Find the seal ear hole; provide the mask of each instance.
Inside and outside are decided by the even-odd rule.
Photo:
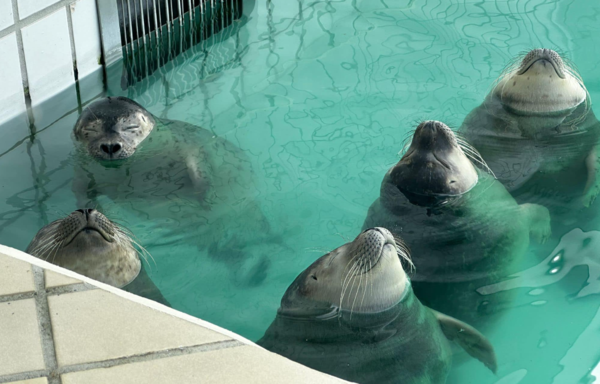
[[[318,280],[316,276],[317,275],[311,275],[310,277],[316,281]]]
[[[456,180],[452,180],[451,179],[450,184],[456,183]]]

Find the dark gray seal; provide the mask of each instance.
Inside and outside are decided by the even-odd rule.
[[[202,128],[183,122],[157,118],[135,102],[125,97],[99,99],[84,109],[75,125],[73,133],[76,144],[74,190],[79,206],[93,207],[105,204],[106,198],[119,209],[124,209],[138,216],[137,221],[145,223],[146,227],[141,233],[148,248],[155,250],[158,245],[172,246],[177,243],[192,244],[207,252],[208,256],[227,265],[237,282],[243,285],[257,285],[265,278],[270,261],[268,255],[275,255],[283,250],[280,239],[272,234],[269,223],[255,200],[259,193],[255,185],[252,167],[245,153],[228,141]],[[160,236],[152,235],[160,231]]]
[[[425,121],[419,125],[414,133],[410,146],[399,162],[386,173],[381,186],[380,196],[370,207],[363,228],[382,226],[403,238],[412,251],[416,273],[411,277],[415,294],[427,306],[474,324],[480,324],[480,317],[504,306],[509,298],[481,297],[475,289],[500,281],[517,270],[519,262],[527,250],[531,235],[542,243],[550,234],[550,219],[548,209],[534,204],[518,205],[502,184],[496,180],[474,150],[443,123],[436,121]],[[472,162],[483,165],[483,169],[474,166]]]
[[[582,80],[573,67],[563,61],[560,55],[550,49],[534,49],[504,72],[482,104],[467,116],[460,130],[463,137],[476,148],[497,177],[519,202],[532,202],[542,204],[554,211],[563,212],[590,205],[600,190],[600,178],[596,177],[599,168],[596,148],[600,134],[600,124],[591,110],[591,100]]]
[[[403,268],[401,260],[410,266],[410,256],[400,239],[396,240],[389,231],[383,228],[365,230],[355,240],[340,247],[321,257],[298,276],[285,292],[275,319],[258,343],[267,349],[312,368],[353,382],[380,384],[393,383],[412,384],[423,383],[440,384],[445,382],[451,365],[452,357],[451,346],[448,340],[452,340],[495,372],[497,364],[493,347],[485,337],[469,325],[423,306],[412,291],[410,281]]]
[[[156,301],[169,306],[169,304],[146,273],[139,255],[148,256],[148,252],[135,241],[130,231],[114,223],[96,209],[80,209],[43,227],[35,236],[25,251],[36,257],[93,279]]]

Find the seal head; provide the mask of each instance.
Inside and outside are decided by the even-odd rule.
[[[94,102],[84,109],[74,127],[74,135],[76,140],[81,143],[88,153],[97,160],[108,161],[122,160],[130,157],[134,154],[138,147],[150,134],[156,124],[154,117],[139,104],[125,97],[108,97]]]
[[[501,78],[492,92],[492,96],[498,99],[505,110],[519,121],[520,128],[526,136],[533,136],[541,129],[559,126],[580,105],[587,99],[587,91],[581,80],[574,70],[566,64],[558,53],[549,49],[534,49],[525,56],[517,67],[510,70]]]
[[[462,149],[457,138],[450,128],[440,121],[425,121],[418,126],[415,132],[410,146],[400,161],[389,172],[390,182],[398,188],[413,204],[430,207],[442,204],[450,198],[462,195],[472,189],[478,183],[478,174],[473,165]],[[470,150],[476,155],[476,151]]]
[[[93,209],[75,210],[66,217],[55,221],[42,228],[36,235],[27,248],[26,252],[39,258],[107,284],[120,288],[132,282],[140,273],[141,261],[129,235],[126,231],[115,224],[98,211]]]
[[[278,314],[297,317],[336,316],[340,311],[347,310],[353,313],[369,313],[383,311],[397,304],[403,296],[407,285],[408,278],[401,264],[401,259],[411,265],[407,247],[400,241],[396,241],[391,233],[386,228],[372,228],[364,231],[352,242],[343,245],[320,258],[296,278],[283,296]]]

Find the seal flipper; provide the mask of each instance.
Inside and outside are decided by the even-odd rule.
[[[459,345],[470,355],[480,361],[494,373],[497,373],[497,362],[495,352],[493,346],[487,338],[474,328],[464,322],[443,314],[431,309],[439,323],[442,330],[447,339],[454,341]]]
[[[594,148],[588,155],[585,162],[587,173],[587,179],[582,200],[583,205],[587,208],[591,206],[599,193],[600,193],[600,178],[596,176],[600,167],[598,163],[600,159],[597,155],[597,150],[595,146]]]
[[[202,169],[201,165],[202,163],[200,154],[197,153],[193,155],[188,155],[185,160],[186,165],[189,177],[191,181],[198,200],[202,204],[206,204],[205,199],[207,195],[208,191],[210,187],[210,182],[208,178],[207,170]],[[206,154],[202,160],[206,164],[207,161]],[[208,204],[203,208],[209,208]]]
[[[146,272],[143,261],[142,266],[138,275],[133,281],[121,289],[129,292],[157,302],[166,306],[171,307],[170,303],[166,300],[156,285],[155,285]]]
[[[545,207],[537,204],[527,203],[519,205],[519,207],[523,214],[525,215],[529,222],[530,237],[542,244],[550,237],[552,231],[551,228],[551,218],[549,210]]]

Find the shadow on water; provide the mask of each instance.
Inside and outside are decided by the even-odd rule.
[[[358,234],[369,206],[377,196],[384,173],[397,159],[406,135],[421,119],[437,119],[457,127],[468,112],[479,105],[508,61],[521,52],[540,46],[564,51],[578,67],[593,100],[600,98],[600,83],[596,80],[600,51],[596,5],[592,2],[530,0],[526,1],[447,2],[443,1],[340,1],[314,2],[259,1],[244,25],[227,37],[218,35],[185,52],[148,77],[125,90],[121,89],[122,67],[109,68],[106,89],[92,95],[123,95],[135,99],[157,117],[182,121],[202,127],[241,148],[254,168],[258,201],[271,227],[278,229],[291,251],[274,254],[269,274],[262,286],[245,290],[227,283],[227,269],[197,252],[190,244],[172,242],[169,251],[156,256],[150,275],[174,307],[258,340],[273,320],[282,295],[297,274],[323,254]],[[510,288],[518,293],[517,305],[505,313],[499,326],[489,337],[496,347],[500,372],[494,377],[479,364],[458,359],[448,383],[564,383],[593,382],[600,356],[597,349],[600,300],[598,294],[596,245],[600,223],[596,218],[581,223],[578,216],[572,225],[566,226],[543,246],[531,246],[520,272],[502,285],[482,288],[483,292]],[[24,250],[38,228],[74,209],[71,131],[79,112],[76,102],[31,138],[28,131],[15,128],[21,136],[3,133],[0,167],[3,177],[0,187],[0,243]],[[111,213],[135,233],[154,236],[137,216],[113,208]],[[598,202],[590,208],[596,214]],[[110,200],[99,201],[109,207]]]

